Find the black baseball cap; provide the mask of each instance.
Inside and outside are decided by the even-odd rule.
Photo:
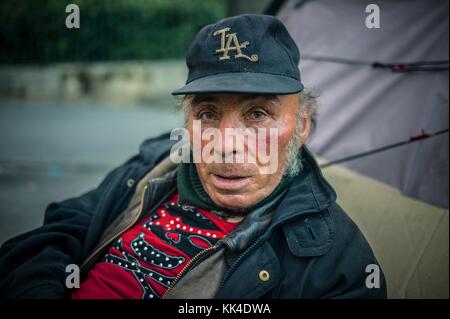
[[[173,92],[173,95],[208,93],[241,93],[264,94],[293,94],[303,90],[299,68],[300,53],[297,46],[280,20],[273,16],[254,14],[247,14],[223,19],[216,23],[203,27],[196,36],[187,54],[186,61],[189,71],[188,78],[185,86]]]

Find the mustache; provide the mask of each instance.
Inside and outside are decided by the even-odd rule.
[[[212,163],[207,165],[207,169],[210,174],[218,175],[226,177],[244,177],[253,176],[259,174],[259,171],[257,166],[253,164],[247,164],[229,163],[231,164],[225,163]]]

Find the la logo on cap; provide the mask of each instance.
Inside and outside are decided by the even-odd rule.
[[[254,54],[250,56],[246,55],[247,54],[242,53],[242,49],[246,48],[250,43],[247,41],[240,43],[237,37],[237,33],[227,33],[231,29],[228,27],[221,29],[214,32],[213,36],[221,35],[220,42],[221,46],[220,49],[215,50],[216,53],[222,53],[222,56],[219,57],[219,61],[226,60],[230,59],[229,51],[237,51],[233,58],[237,59],[241,58],[246,59],[252,62],[258,62],[258,55]],[[225,44],[226,38],[227,40]]]

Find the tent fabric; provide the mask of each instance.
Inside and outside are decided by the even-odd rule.
[[[390,144],[406,140],[424,131],[431,133],[449,128],[448,71],[395,73],[385,69],[373,68],[369,65],[355,65],[306,59],[310,55],[372,62],[399,63],[445,60],[449,58],[448,21],[448,1],[432,0],[380,0],[376,2],[380,9],[380,29],[368,29],[365,24],[367,2],[356,0],[341,1],[325,0],[304,1],[300,7],[293,1],[286,1],[277,15],[286,25],[297,44],[304,59],[299,63],[305,86],[319,90],[321,94],[316,133],[312,136],[309,145],[313,152],[329,161],[364,152]],[[352,170],[379,180],[401,190],[404,194],[439,207],[448,208],[449,185],[448,180],[449,137],[447,133],[373,155],[346,162],[342,165]]]
[[[338,202],[355,222],[367,238],[384,272],[387,282],[388,298],[449,298],[449,211],[403,195],[398,189],[338,165],[324,169],[324,175],[338,192]],[[361,189],[365,190],[362,195],[354,196],[361,193]],[[380,203],[379,198],[385,200]]]

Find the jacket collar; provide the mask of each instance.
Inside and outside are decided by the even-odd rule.
[[[302,159],[303,169],[283,194],[275,202],[279,203],[273,214],[265,235],[269,237],[271,232],[276,226],[284,224],[287,220],[297,220],[293,223],[288,223],[283,228],[291,251],[298,256],[315,256],[323,254],[329,249],[334,237],[334,228],[330,214],[320,214],[334,203],[337,197],[334,190],[324,177],[316,161],[305,144],[302,148]],[[155,146],[149,139],[141,147],[141,156],[145,159],[151,152],[158,154],[160,158],[167,156],[173,143],[159,143]],[[176,184],[174,169],[177,165],[167,165],[160,176],[172,170],[173,171],[160,180],[169,186]],[[246,233],[260,233],[265,223],[264,213],[253,212],[256,220],[262,219],[258,227],[252,227]],[[307,234],[311,231],[316,233],[314,240]],[[246,234],[245,238],[253,236]],[[143,203],[148,207],[150,203]],[[314,219],[311,214],[317,215]],[[242,246],[236,243],[236,247]],[[165,162],[171,160],[166,158]],[[268,204],[272,206],[273,202]],[[305,218],[296,218],[301,216]]]
[[[143,141],[139,147],[139,156],[141,160],[145,163],[147,167],[152,167],[154,166],[169,156],[172,146],[177,142],[170,139],[170,132],[168,132],[160,135],[160,136],[149,138]]]
[[[304,145],[302,148],[303,155],[302,160],[304,168],[293,181],[283,199],[277,208],[271,226],[275,226],[283,223],[287,220],[308,213],[320,212],[329,207],[336,201],[336,194],[334,190],[324,177],[316,161],[308,148]]]
[[[303,214],[321,211],[329,207],[332,203],[336,201],[336,194],[334,190],[324,177],[316,161],[306,145],[302,146],[302,157],[303,169],[297,177],[293,180],[280,204],[276,210],[271,225],[275,226],[287,220]],[[169,156],[170,150],[175,141],[169,139],[169,132],[158,137],[145,140],[140,147],[140,155],[147,164],[152,166]]]

